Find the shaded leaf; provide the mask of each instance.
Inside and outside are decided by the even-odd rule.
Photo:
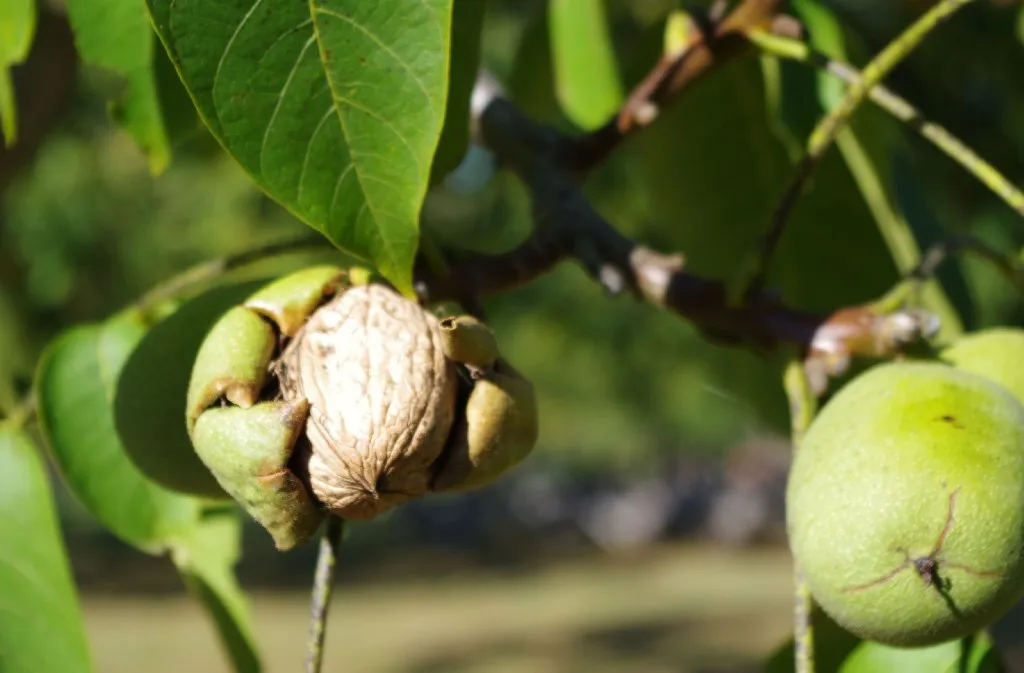
[[[36,28],[36,0],[5,0],[0,6],[0,133],[4,138],[6,147],[13,145],[17,135],[17,113],[15,95],[10,68],[24,61],[28,54]]]
[[[1001,668],[990,638],[982,633],[963,641],[953,641],[929,647],[917,648],[897,648],[863,640],[843,629],[819,608],[815,607],[812,617],[816,673],[891,673],[895,671],[902,673],[1000,673]],[[795,670],[793,638],[774,652],[765,664],[764,673],[791,673]]]
[[[942,233],[933,218],[912,216],[924,213],[920,208],[908,210],[903,205],[908,200],[919,201],[920,187],[911,175],[905,175],[898,190],[894,176],[896,160],[904,150],[897,123],[866,102],[851,124],[836,138],[837,147],[864,199],[898,269],[904,273],[916,266],[921,256],[921,247],[942,238]],[[845,87],[841,81],[825,72],[815,73],[811,81],[807,66],[790,63],[783,69],[783,95],[797,99],[799,103],[782,107],[779,112],[784,124],[791,124],[802,140],[807,135],[802,128],[809,115],[816,121],[841,100]],[[845,31],[831,10],[814,0],[798,0],[792,5],[808,29],[810,45],[830,57],[848,61]],[[952,338],[963,330],[959,310],[970,310],[965,281],[955,268],[946,267],[941,278],[958,289],[959,306],[954,306],[938,282],[927,284],[923,297],[925,305],[938,314],[942,320],[942,338]],[[800,89],[811,90],[817,90],[817,103],[798,93]]]
[[[186,396],[194,358],[210,327],[231,306],[237,304],[267,281],[262,280],[217,287],[187,302],[171,315],[152,327],[128,358],[117,381],[114,409],[117,431],[127,455],[148,478],[169,489],[206,497],[225,497],[223,490],[195,453],[186,430]]]
[[[688,270],[696,274],[730,280],[756,245],[793,172],[793,164],[784,144],[776,138],[769,124],[762,76],[756,58],[726,64],[712,77],[706,78],[663,111],[658,122],[636,137],[626,152],[637,152],[639,175],[649,195],[652,216],[643,233],[659,237],[664,247],[685,252]],[[825,313],[841,306],[860,303],[882,294],[899,278],[885,246],[841,158],[834,151],[825,157],[811,186],[796,207],[778,251],[769,280],[790,305]],[[712,375],[709,385],[745,399],[767,423],[780,430],[788,429],[788,413],[781,383],[781,363],[736,353],[734,349],[704,348],[708,358]]]
[[[103,324],[75,327],[56,339],[45,351],[38,366],[35,383],[37,410],[40,428],[66,484],[78,501],[112,532],[124,541],[144,551],[158,553],[164,550],[168,543],[194,523],[198,507],[196,501],[168,491],[148,480],[128,458],[115,429],[113,405],[117,378],[125,361],[145,332],[138,316],[126,312]]]
[[[814,642],[815,668],[816,673],[837,673],[851,653],[864,641],[845,630],[837,624],[819,608],[815,607],[812,613],[812,622]],[[792,673],[795,669],[795,654],[793,637],[791,638],[771,655],[764,668],[764,673]]]
[[[481,36],[488,0],[453,0],[448,93],[444,125],[433,164],[431,183],[437,183],[457,167],[466,155],[469,140],[470,120],[470,102],[479,69]]]
[[[188,538],[172,550],[172,558],[188,588],[203,604],[212,620],[235,671],[239,673],[258,673],[262,668],[252,629],[251,616],[242,591],[236,580],[233,569],[240,556],[241,526],[237,510],[232,507],[218,507],[205,510],[199,523]]]
[[[154,37],[145,6],[140,2],[127,2],[120,0],[68,0],[67,7],[79,54],[86,63],[108,69],[125,78],[126,88],[121,98],[113,103],[111,111],[116,121],[127,130],[134,140],[148,156],[152,173],[161,173],[170,162],[170,149],[161,114],[157,85],[153,71]]]
[[[0,424],[0,671],[7,673],[37,673],[41,671],[59,671],[63,673],[85,673],[91,670],[90,658],[78,599],[59,526],[48,477],[35,447],[22,432],[9,425]]]
[[[617,112],[623,101],[624,96],[607,22],[606,11],[603,0],[551,0],[548,5],[551,46],[553,58],[556,96],[569,119],[585,130],[592,130],[602,125]]]
[[[255,0],[148,0],[156,28],[209,129],[266,192],[341,248],[372,262],[384,276],[405,291],[411,291],[411,269],[418,242],[418,220],[445,114],[452,0],[381,0],[371,3],[314,0],[309,3],[272,3]]]

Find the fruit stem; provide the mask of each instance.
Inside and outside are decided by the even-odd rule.
[[[336,516],[330,516],[327,521],[325,530],[320,541],[311,599],[309,632],[305,673],[320,673],[322,664],[326,624],[332,595],[335,568],[340,551],[343,534],[343,520]]]
[[[792,449],[794,453],[798,450],[817,410],[818,400],[809,381],[801,358],[795,357],[790,361],[784,373],[784,386],[790,405]],[[802,569],[794,561],[794,637],[795,673],[814,673],[814,643],[811,616],[813,604],[811,593]]]

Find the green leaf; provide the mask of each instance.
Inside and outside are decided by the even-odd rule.
[[[241,526],[236,508],[219,507],[206,510],[192,535],[172,551],[172,558],[189,590],[202,602],[213,622],[236,672],[241,673],[259,673],[262,668],[252,628],[250,613],[244,595],[235,578],[233,569],[240,556]]]
[[[35,388],[39,424],[54,459],[71,492],[103,525],[124,541],[146,552],[159,553],[194,522],[199,508],[196,501],[166,490],[147,479],[129,459],[115,429],[113,405],[117,378],[124,363],[145,332],[138,315],[124,313],[103,324],[75,327],[56,339],[43,353],[36,375]]]
[[[894,262],[901,272],[908,272],[920,261],[921,249],[915,234],[935,241],[942,236],[932,221],[910,222],[894,184],[893,171],[893,157],[902,149],[894,121],[882,117],[879,110],[868,108],[860,113],[853,124],[839,134],[836,140],[837,147],[858,187]],[[816,73],[817,106],[796,91],[810,83],[806,72],[795,71],[806,66],[789,63],[783,70],[782,92],[784,97],[798,98],[800,102],[779,108],[778,114],[784,125],[790,125],[801,138],[807,136],[802,130],[808,113],[813,114],[816,121],[841,100],[845,86],[836,78],[824,72]],[[817,50],[831,57],[848,61],[845,34],[841,24],[828,8],[813,0],[795,0],[793,7],[809,31],[809,43]],[[952,339],[963,330],[961,317],[940,284],[933,281],[926,285],[923,297],[925,305],[938,314],[942,321],[942,339]],[[908,180],[904,180],[905,191],[920,191]],[[961,295],[967,296],[962,276],[958,281],[962,289]],[[795,108],[802,103],[805,109],[801,112]]]
[[[171,315],[152,327],[128,358],[118,379],[114,407],[117,431],[126,453],[136,467],[150,479],[168,489],[199,496],[222,498],[226,496],[213,476],[196,455],[186,429],[186,396],[193,363],[197,352],[210,327],[227,309],[243,300],[268,281],[260,280],[217,287],[187,302]]]
[[[470,121],[470,103],[479,68],[481,35],[487,6],[487,0],[453,0],[449,85],[445,121],[432,169],[432,184],[441,180],[458,166],[466,154],[469,139]]]
[[[13,145],[17,136],[17,113],[15,95],[10,68],[22,62],[27,58],[36,27],[36,0],[5,0],[0,5],[0,134],[5,138],[5,145],[9,147]]]
[[[843,629],[816,606],[812,615],[815,664],[815,673],[961,673],[1001,673],[1001,668],[990,638],[983,633],[961,641],[953,641],[929,647],[917,648],[897,648],[863,640]],[[763,673],[794,673],[794,644],[791,638],[773,653],[766,663]]]
[[[69,0],[67,4],[68,15],[75,34],[76,45],[81,58],[87,63],[111,70],[126,79],[126,88],[121,99],[113,103],[111,111],[116,121],[125,128],[149,158],[150,170],[155,174],[162,172],[170,162],[170,147],[163,123],[153,65],[155,41],[145,6],[140,1],[108,0]]]
[[[812,613],[815,667],[815,673],[837,673],[847,658],[864,641],[843,629],[816,606]],[[795,669],[795,654],[793,637],[789,639],[773,653],[765,665],[764,673],[792,673]]]
[[[929,647],[908,649],[891,647],[872,642],[865,642],[856,648],[839,669],[839,673],[888,673],[893,670],[902,673],[999,673],[1002,669],[991,641],[983,632],[973,637],[959,641],[952,641]]]
[[[726,281],[734,276],[740,262],[754,250],[793,171],[792,159],[768,123],[763,78],[756,58],[729,62],[662,111],[659,121],[620,150],[637,158],[637,179],[647,191],[652,214],[639,238],[659,241],[664,248],[685,251],[689,272]],[[899,277],[861,196],[838,153],[830,152],[824,159],[809,190],[797,204],[775,260],[769,280],[789,304],[809,311],[828,312],[845,305],[858,304],[883,294]],[[704,346],[692,356],[708,362],[711,376],[709,386],[743,398],[767,424],[786,432],[789,416],[781,384],[781,364],[720,347]],[[646,63],[650,63],[662,43],[652,35]]]
[[[447,97],[452,0],[382,0],[357,3],[334,0],[274,3],[255,0],[148,0],[156,28],[209,129],[268,194],[343,249],[373,263],[384,276],[404,291],[411,292],[411,272],[418,242],[418,220],[444,118]]]
[[[91,665],[81,612],[44,465],[31,441],[19,430],[9,425],[0,424],[0,671],[7,673],[37,673],[41,671],[59,671],[63,673],[89,673]]]
[[[548,6],[552,54],[557,98],[569,119],[585,130],[592,130],[604,124],[621,106],[624,96],[607,22],[603,0],[551,0]]]

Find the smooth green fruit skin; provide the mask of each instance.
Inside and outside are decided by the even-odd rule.
[[[961,337],[941,352],[940,358],[957,368],[983,376],[1006,388],[1024,404],[1024,330],[1006,327],[998,327],[975,332]]]
[[[1024,407],[1008,391],[982,377],[938,363],[889,363],[873,368],[841,389],[814,420],[794,460],[787,489],[787,516],[791,549],[820,605],[838,624],[860,637],[895,646],[925,646],[968,635],[992,623],[1024,595]],[[939,554],[939,577],[949,583],[944,595],[909,566],[882,583],[871,584],[895,571],[907,559],[929,556],[948,521],[951,494],[956,488],[954,520]],[[969,567],[975,573],[945,564]]]

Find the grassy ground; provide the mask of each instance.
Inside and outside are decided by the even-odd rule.
[[[790,561],[785,551],[740,552],[674,547],[630,560],[571,561],[519,576],[470,574],[461,579],[423,580],[339,589],[329,623],[325,672],[366,673],[499,673],[517,671],[544,673],[643,671],[647,673],[728,673],[754,671],[759,660],[784,638],[789,629]],[[185,597],[108,598],[85,596],[84,606],[97,669],[105,673],[226,672],[225,662],[203,614]],[[268,673],[301,671],[306,633],[306,594],[254,594],[252,607]]]

